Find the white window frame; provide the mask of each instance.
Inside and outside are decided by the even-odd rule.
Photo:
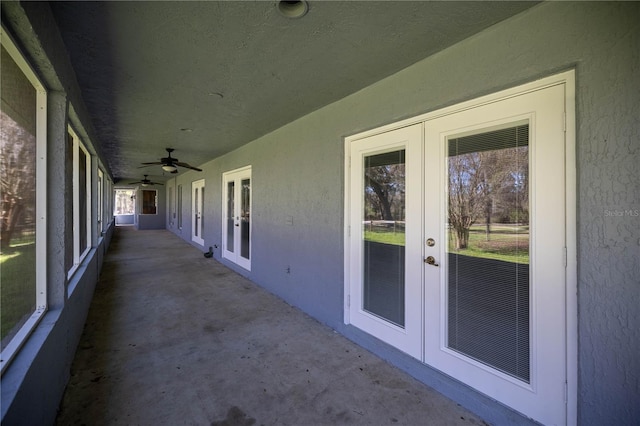
[[[68,132],[72,137],[73,141],[73,264],[68,273],[68,278],[72,277],[84,259],[92,248],[91,228],[92,224],[91,203],[92,198],[91,183],[91,156],[73,128],[69,125]],[[80,223],[80,210],[79,171],[78,169],[81,149],[85,156],[86,189],[86,223]],[[86,229],[86,248],[80,252],[80,237],[79,230],[83,225]]]
[[[105,185],[104,172],[98,167],[97,176],[97,214],[97,226],[98,238],[102,238],[102,233],[104,229],[104,191]]]
[[[111,219],[113,216],[113,185],[110,179],[107,177],[104,182],[104,193],[103,195],[104,199],[103,206],[103,224],[102,229],[104,235],[107,231],[111,225]]]
[[[47,119],[47,91],[32,68],[9,35],[3,25],[0,32],[0,43],[6,50],[33,86],[36,92],[36,301],[35,310],[0,354],[0,374],[4,372],[6,368],[10,363],[44,315],[48,308],[47,295],[47,271],[46,267],[47,251]]]
[[[109,207],[107,213],[108,215],[107,220],[109,224],[109,228],[115,224],[114,219],[114,182],[111,180],[109,180],[109,190],[107,194],[108,204]]]

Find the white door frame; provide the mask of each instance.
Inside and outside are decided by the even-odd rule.
[[[352,142],[350,170],[352,182],[360,188],[364,188],[363,163],[366,157],[401,150],[405,151],[406,210],[405,229],[404,295],[404,326],[394,324],[364,309],[363,293],[360,289],[363,283],[362,270],[358,268],[351,269],[349,278],[350,288],[348,292],[351,296],[348,301],[349,317],[353,325],[378,337],[401,350],[419,359],[422,355],[421,301],[422,297],[422,270],[421,253],[412,252],[406,248],[420,246],[422,229],[420,212],[421,194],[421,161],[422,151],[420,142],[422,133],[422,124],[415,124],[396,131],[371,136]],[[352,225],[350,229],[351,234],[350,245],[344,249],[356,263],[362,264],[365,256],[362,243],[364,239],[363,213],[364,209],[364,197],[361,193],[351,198],[351,207],[349,221]]]
[[[191,227],[191,231],[192,241],[204,247],[204,238],[202,234],[204,226],[203,225],[203,220],[204,200],[203,194],[205,186],[205,179],[201,179],[192,182],[192,192]]]
[[[229,260],[247,270],[251,271],[252,247],[252,223],[251,216],[253,200],[252,187],[252,170],[251,166],[246,166],[241,168],[223,173],[222,186],[222,204],[223,208],[222,221],[222,257]],[[241,182],[247,179],[250,181],[249,188],[249,198],[248,215],[242,218],[242,186]],[[234,181],[234,195],[233,216],[228,219],[228,184]],[[248,252],[246,257],[242,253],[242,232],[248,232]],[[229,231],[233,234],[233,241],[228,240]],[[233,223],[229,222],[231,219]]]
[[[352,271],[352,257],[350,232],[352,232],[352,197],[351,193],[353,174],[350,170],[353,143],[358,140],[449,115],[549,87],[561,85],[564,91],[564,116],[561,120],[565,134],[564,157],[565,172],[564,179],[565,224],[565,283],[564,296],[565,310],[566,362],[565,366],[566,376],[566,424],[577,424],[577,263],[576,218],[575,125],[575,72],[572,70],[523,85],[449,107],[345,138],[345,184],[344,251],[345,255],[344,268],[345,283],[344,300],[344,324],[355,324],[349,302],[353,296],[351,279]]]
[[[558,183],[564,180],[563,85],[557,85],[430,120],[425,123],[425,197],[429,202],[429,208],[425,207],[425,228],[428,237],[435,237],[439,243],[432,249],[440,267],[425,266],[425,328],[432,337],[426,340],[424,361],[431,365],[544,424],[562,424],[566,423],[564,401],[566,366],[564,325],[565,320],[564,283],[564,189]],[[447,200],[443,197],[442,184],[434,186],[433,182],[447,182],[446,163],[447,139],[527,123],[531,137],[528,148],[529,164],[529,209],[532,213],[531,219],[530,264],[527,268],[530,281],[529,304],[530,376],[527,383],[451,349],[447,341],[447,274],[449,259],[447,255],[445,227],[447,212]],[[429,156],[430,151],[439,151],[439,155]]]

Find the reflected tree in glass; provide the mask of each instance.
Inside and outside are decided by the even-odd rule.
[[[363,264],[363,309],[396,325],[404,327],[405,299],[405,153],[404,149],[391,152],[364,157],[364,177],[363,244],[364,259]]]
[[[35,310],[36,298],[36,91],[3,46],[1,52],[1,73],[2,101],[0,111],[0,265],[1,272],[0,287],[0,317],[2,345],[3,350],[13,337]]]
[[[447,258],[448,336],[448,347],[476,360],[529,383],[530,371],[529,318],[530,307],[529,262],[529,175],[528,124],[484,133],[450,139],[448,143],[449,154],[447,163],[448,183],[448,254]]]

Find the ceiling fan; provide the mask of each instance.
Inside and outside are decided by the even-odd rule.
[[[178,173],[177,166],[186,168],[191,169],[197,171],[202,171],[202,169],[195,167],[183,162],[181,162],[176,158],[171,157],[171,153],[175,150],[172,148],[165,148],[168,153],[168,157],[161,158],[160,161],[152,162],[144,162],[142,167],[147,167],[153,165],[161,165],[164,171],[172,173]]]
[[[131,184],[141,184],[142,186],[159,185],[163,185],[162,183],[154,182],[147,178],[148,175],[145,174],[143,179],[141,181],[133,182],[128,183]]]

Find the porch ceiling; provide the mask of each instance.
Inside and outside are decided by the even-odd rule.
[[[198,166],[274,130],[283,125],[359,90],[496,23],[533,6],[537,2],[361,1],[309,1],[309,12],[300,19],[289,19],[278,13],[276,1],[139,2],[135,1],[83,2],[54,2],[50,4],[77,76],[84,100],[103,148],[105,159],[116,180],[140,179],[145,172],[151,179],[163,181],[174,175],[164,174],[159,166],[139,170],[140,162],[156,161],[166,156],[165,147],[175,148],[174,156],[187,163]]]

